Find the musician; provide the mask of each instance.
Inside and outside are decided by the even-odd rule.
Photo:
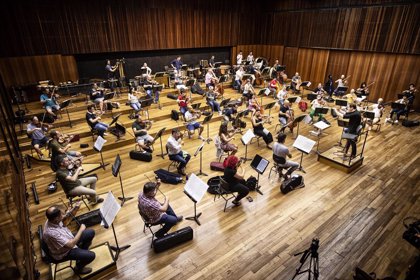
[[[312,122],[315,115],[315,110],[316,108],[320,108],[324,107],[326,103],[324,99],[323,100],[322,95],[318,95],[316,99],[314,99],[311,103],[311,111],[309,115],[311,118],[311,122]],[[322,114],[318,114],[318,121],[320,121],[322,120],[324,116]]]
[[[53,171],[57,171],[58,167],[56,160],[58,155],[67,155],[70,161],[74,163],[79,166],[82,164],[83,157],[81,153],[76,151],[69,150],[71,147],[70,141],[73,139],[73,135],[66,137],[56,130],[51,130],[50,135],[51,139],[48,146],[51,152],[51,167]]]
[[[175,80],[174,84],[176,89],[181,90],[181,89],[186,90],[188,89],[186,85],[185,84],[185,78],[181,77],[181,75],[179,74],[175,74]]]
[[[144,80],[144,85],[151,85],[152,87],[147,89],[146,92],[146,94],[150,97],[148,98],[153,98],[153,102],[158,104],[160,93],[161,92],[155,89],[154,91],[153,89],[154,86],[158,86],[159,84],[158,82],[153,79],[151,75],[147,75],[146,78],[145,82]],[[154,98],[153,95],[153,91],[154,93]]]
[[[322,83],[319,83],[316,89],[314,89],[313,93],[319,95],[323,96],[322,97],[327,94],[327,93],[322,86]]]
[[[27,133],[29,137],[30,139],[31,137],[31,144],[34,148],[37,153],[39,158],[42,159],[44,158],[43,154],[41,150],[42,147],[46,146],[49,140],[45,135],[45,132],[48,131],[49,125],[45,124],[41,124],[36,116],[34,116],[31,120],[31,121],[27,126]]]
[[[113,66],[111,65],[111,61],[109,60],[107,60],[105,69],[107,72],[108,80],[115,79],[115,73],[118,68],[119,64],[117,62],[117,64]]]
[[[247,79],[245,85],[243,87],[243,96],[246,101],[252,98],[253,95],[255,95],[255,91],[253,87],[250,79]]]
[[[83,167],[78,167],[74,172],[68,169],[71,163],[66,155],[61,154],[57,156],[57,163],[59,167],[56,173],[57,180],[59,181],[66,195],[71,196],[79,196],[84,195],[89,196],[89,201],[93,204],[101,203],[104,199],[97,196],[96,187],[97,177],[93,176],[81,178],[79,178],[79,174],[83,171]]]
[[[410,108],[413,104],[415,97],[415,96],[418,91],[413,83],[412,82],[409,86],[409,89],[408,89],[404,91],[403,90],[403,94],[407,96],[409,106]]]
[[[188,103],[190,102],[189,97],[188,97],[185,89],[180,89],[180,92],[178,96],[177,102],[179,106],[180,110],[180,111],[184,116],[187,111]]]
[[[221,142],[220,146],[223,151],[227,152],[231,152],[231,155],[233,155],[237,152],[238,148],[238,146],[232,143],[235,139],[233,131],[229,131],[228,128],[228,123],[226,122],[222,122],[219,129],[219,135]]]
[[[147,64],[146,61],[140,69],[143,77],[146,77],[151,75],[152,73],[152,71],[150,67],[149,68]]]
[[[93,129],[98,131],[98,133],[101,137],[105,137],[107,134],[106,132],[108,128],[108,125],[104,123],[100,122],[101,118],[100,116],[96,116],[95,112],[94,114],[95,105],[91,104],[92,105],[88,105],[87,110],[86,116],[86,120],[88,124],[91,128],[93,131]]]
[[[212,56],[211,57],[209,61],[209,67],[214,68],[215,68],[215,56],[214,55]]]
[[[277,70],[279,66],[280,66],[279,61],[280,60],[276,59],[274,65],[270,68],[269,77],[272,78],[276,78],[277,76]]]
[[[207,104],[211,107],[213,114],[216,110],[219,114],[220,115],[222,115],[222,112],[220,108],[220,105],[216,100],[219,94],[218,92],[215,92],[213,86],[209,86],[209,88],[205,96],[206,96]]]
[[[136,142],[138,146],[142,150],[150,153],[153,152],[153,148],[151,144],[154,142],[154,138],[148,134],[148,130],[150,130],[152,126],[152,122],[149,120],[142,120],[141,116],[138,113],[135,117],[135,121],[133,122],[132,127],[133,132],[136,137]]]
[[[247,55],[246,61],[249,62],[250,65],[254,64],[254,57],[252,52],[249,52],[248,57]]]
[[[344,96],[347,99],[347,103],[350,104],[355,103],[356,105],[359,101],[357,95],[356,96],[356,91],[353,89],[351,89],[350,93],[349,93]]]
[[[280,106],[284,104],[284,102],[288,97],[288,93],[286,87],[287,86],[283,86],[281,90],[278,92],[277,97],[279,101],[278,102],[278,103]]]
[[[374,114],[374,118],[373,120],[369,119],[365,119],[367,128],[369,131],[371,130],[373,125],[379,123],[382,116],[384,110],[384,106],[383,99],[381,98],[379,98],[377,104],[373,104],[373,105],[369,107],[373,110]]]
[[[267,122],[269,122],[269,117],[263,116],[259,110],[257,110],[253,113],[251,121],[252,119],[253,130],[254,134],[262,137],[266,144],[267,148],[272,148],[270,144],[273,142],[273,138],[271,133],[266,129],[265,129],[263,125]]]
[[[130,105],[130,106],[137,114],[141,109],[141,105],[138,98],[137,93],[137,92],[134,87],[130,87],[128,94],[128,101]]]
[[[170,65],[174,70],[176,75],[178,72],[180,75],[180,71],[181,69],[183,64],[181,60],[181,56],[178,56],[177,58],[172,61]]]
[[[293,77],[292,76],[291,88],[294,93],[297,93],[301,90],[299,90],[301,82],[301,78],[298,72],[297,71]]]
[[[197,121],[201,116],[201,112],[199,112],[193,109],[191,105],[186,108],[188,109],[186,113],[185,114],[185,119],[187,123],[186,128],[187,126],[188,133],[188,137],[191,138],[194,133],[195,130],[198,129],[198,138],[204,141],[206,140],[201,136],[201,135],[204,129],[203,125],[201,124]]]
[[[274,77],[271,81],[268,86],[268,88],[273,95],[274,96],[278,95],[277,94],[280,90],[280,85],[277,79],[277,77]]]
[[[260,75],[261,73],[257,70],[256,69],[254,66],[255,65],[248,65],[247,69],[248,71],[246,72],[252,76],[250,76],[251,80],[251,84],[253,85],[255,84],[256,76],[256,75]]]
[[[361,123],[361,115],[357,108],[356,104],[352,103],[348,105],[349,107],[346,113],[344,114],[338,111],[333,108],[336,112],[338,116],[345,119],[349,119],[348,126],[348,127],[344,129],[344,132],[356,135],[357,133],[358,135],[358,128]],[[345,148],[346,157],[347,155],[350,146],[352,147],[352,151],[350,157],[353,158],[356,156],[356,151],[357,147],[356,142],[348,139]]]
[[[405,106],[404,108],[400,109],[396,108],[391,110],[390,114],[386,120],[384,121],[388,122],[392,122],[393,116],[396,112],[396,119],[394,122],[394,123],[398,123],[401,115],[404,115],[408,113],[409,100],[407,96],[408,95],[403,95],[403,97],[395,102],[396,103],[404,104]]]
[[[235,206],[241,205],[240,200],[245,197],[249,194],[249,189],[246,185],[246,182],[244,178],[245,173],[245,169],[241,165],[241,161],[235,155],[231,155],[224,160],[223,166],[225,166],[223,179],[228,183],[228,187],[231,192],[237,192],[238,194],[232,202]]]
[[[100,111],[103,113],[105,113],[104,106],[104,99],[105,97],[103,88],[99,88],[97,84],[95,82],[92,87],[91,94],[90,93],[91,99],[92,101],[100,107]]]
[[[206,88],[209,88],[211,85],[214,89],[215,84],[218,80],[213,71],[211,68],[209,68],[205,76],[205,80]]]
[[[160,185],[160,179],[156,182],[147,182],[143,188],[143,192],[140,192],[138,196],[138,208],[143,217],[144,215],[147,222],[154,224],[165,224],[155,234],[156,238],[162,238],[174,225],[183,220],[183,216],[177,216],[172,208],[169,204],[169,197],[165,196],[163,203],[160,203],[155,197],[157,193],[158,189]]]
[[[233,121],[236,117],[238,106],[238,104],[236,103],[233,104],[228,106],[228,108],[224,109],[223,113],[225,117],[224,119],[227,121]]]
[[[242,78],[245,73],[243,66],[240,66],[238,70],[235,73],[235,80],[234,85],[233,87],[238,90],[239,93],[242,83]]]
[[[87,229],[85,224],[81,224],[75,236],[66,226],[67,221],[75,216],[77,211],[80,207],[81,201],[79,201],[74,205],[76,206],[65,213],[60,207],[56,205],[50,206],[46,211],[47,220],[45,224],[42,239],[46,244],[53,259],[57,261],[72,260],[76,261],[75,271],[79,274],[87,274],[91,272],[92,268],[86,266],[94,260],[96,256],[94,252],[88,251],[96,232],[92,229]]]
[[[168,138],[166,146],[168,151],[168,155],[170,160],[179,162],[178,168],[178,173],[182,175],[186,175],[185,168],[191,157],[187,152],[182,150],[182,146],[184,143],[182,140],[182,136],[180,132],[177,128],[173,128],[175,129],[172,129],[171,136]]]
[[[331,74],[329,74],[327,79],[324,85],[324,88],[326,92],[327,92],[329,96],[331,96],[334,90],[334,84],[333,79]]]
[[[341,87],[345,87],[347,84],[347,78],[346,80],[345,75],[341,75],[340,78],[335,81],[336,84],[337,82],[337,87],[334,92],[335,94],[339,96],[343,95],[343,92],[337,90]]]
[[[243,57],[242,50],[240,50],[236,58],[237,60],[237,65],[241,65],[243,60]]]
[[[284,127],[287,125],[291,116],[291,107],[290,102],[289,100],[285,100],[283,104],[280,106],[279,115],[279,121],[282,125]]]
[[[256,95],[254,94],[252,94],[250,99],[248,101],[248,111],[249,109],[252,113],[256,111],[260,111],[260,113],[262,109],[259,103]]]
[[[43,89],[43,92],[40,97],[40,101],[45,109],[46,109],[46,112],[55,118],[58,116],[53,112],[55,111],[59,111],[60,109],[60,107],[56,99],[57,98],[59,97],[58,94],[54,93],[55,89],[51,90],[53,91],[51,93],[50,90],[48,87]]]
[[[299,164],[293,161],[287,160],[287,158],[291,158],[292,156],[288,148],[285,144],[285,141],[287,137],[285,133],[279,133],[277,136],[277,140],[278,141],[273,144],[273,160],[277,162],[276,163],[280,164],[281,157],[287,161],[283,164],[281,164],[282,168],[286,169],[287,171],[283,176],[284,180],[285,180],[289,179],[291,175],[299,166]]]
[[[367,86],[366,82],[362,82],[359,88],[357,88],[356,93],[358,97],[365,96],[367,96],[369,94],[369,90]]]

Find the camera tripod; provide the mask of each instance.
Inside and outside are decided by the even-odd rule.
[[[317,252],[319,241],[318,239],[313,239],[310,248],[304,251],[294,254],[294,256],[297,256],[303,254],[300,260],[300,264],[299,268],[296,269],[296,272],[292,279],[292,280],[296,278],[299,275],[307,272],[308,274],[308,280],[315,279],[313,280],[318,280],[319,273],[319,269],[318,252]],[[301,271],[301,270],[303,266],[306,262],[308,258],[309,257],[310,257],[309,264],[309,268],[305,270]],[[313,274],[313,279],[312,277]]]

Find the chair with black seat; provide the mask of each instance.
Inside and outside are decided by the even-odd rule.
[[[44,251],[45,255],[43,259],[46,263],[50,265],[54,264],[53,280],[55,280],[57,272],[64,270],[69,268],[73,270],[74,274],[80,279],[82,279],[82,277],[77,273],[75,269],[72,265],[73,264],[73,260],[69,260],[65,259],[61,260],[56,260],[51,256],[50,251],[47,244],[41,239],[40,241],[42,250]],[[58,269],[59,264],[62,263],[66,262],[69,261],[70,263],[64,267]]]
[[[143,232],[145,233],[146,231],[146,226],[152,234],[151,247],[153,247],[153,241],[155,237],[155,231],[153,231],[152,227],[157,226],[163,227],[163,223],[158,223],[160,222],[154,223],[148,222],[148,219],[145,214],[141,212],[139,205],[138,207],[139,213],[142,220],[143,220],[144,224]]]
[[[224,211],[225,213],[227,205],[228,201],[232,199],[236,199],[236,195],[229,189],[229,183],[227,183],[220,175],[220,181],[217,190],[218,196],[223,198],[225,200]]]
[[[340,143],[341,141],[342,140],[346,140],[351,141],[357,144],[362,133],[364,127],[361,123],[357,128],[356,133],[354,134],[346,132],[342,133]],[[345,153],[345,146],[342,151],[338,152],[341,153]]]
[[[286,165],[286,160],[284,157],[280,157],[273,154],[273,165],[270,170],[269,175],[269,179],[272,171],[278,174],[280,175],[278,176],[284,176],[282,173],[285,163]]]

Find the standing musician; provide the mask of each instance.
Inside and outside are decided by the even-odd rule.
[[[271,133],[263,126],[266,122],[270,122],[270,117],[262,115],[260,111],[256,110],[252,115],[252,119],[253,130],[254,134],[262,137],[266,144],[266,147],[271,149],[272,147],[271,143],[273,142],[273,138]]]
[[[237,65],[241,65],[243,61],[243,57],[242,50],[240,50],[236,58],[237,60]]]
[[[189,97],[188,97],[185,89],[180,89],[180,92],[178,96],[177,102],[180,108],[180,111],[184,116],[187,111],[188,104],[190,101]]]
[[[209,65],[209,67],[214,68],[215,68],[215,57],[216,56],[212,55],[208,63]]]
[[[394,122],[394,123],[398,123],[401,115],[404,115],[408,113],[409,100],[407,96],[408,95],[403,95],[403,97],[395,102],[395,103],[404,104],[405,106],[404,108],[400,109],[396,108],[391,110],[390,114],[386,120],[384,121],[388,122],[392,122],[393,115],[396,113],[396,119]]]
[[[134,110],[136,114],[141,111],[141,105],[138,98],[137,93],[137,92],[134,87],[130,87],[128,94],[128,101],[130,105],[130,107]]]
[[[115,73],[119,66],[119,62],[118,62],[113,66],[111,65],[111,61],[108,59],[106,63],[107,63],[105,69],[107,72],[107,74],[108,80],[112,80],[116,78],[115,75]],[[113,88],[113,82],[111,82],[111,91]]]
[[[146,77],[152,74],[152,71],[150,67],[149,68],[146,62],[145,62],[141,68],[140,67],[142,77]]]
[[[293,132],[293,124],[292,126],[294,119],[294,112],[292,108],[289,100],[285,100],[283,105],[280,106],[279,115],[279,122],[281,123],[282,127],[280,130],[280,132],[284,132],[285,128],[288,126],[292,134]]]
[[[270,78],[273,78],[277,77],[277,70],[279,66],[280,66],[279,61],[280,60],[276,59],[274,65],[270,68],[269,75]]]
[[[154,138],[148,134],[148,130],[150,130],[152,126],[152,122],[149,120],[142,120],[141,116],[138,114],[134,117],[136,118],[132,125],[132,129],[134,134],[136,138],[136,142],[139,148],[144,151],[151,153],[153,152],[153,148],[152,145],[154,141]]]
[[[46,146],[49,140],[45,135],[45,133],[51,126],[47,124],[40,123],[37,117],[35,116],[31,119],[31,124],[30,122],[27,126],[27,133],[28,135],[31,139],[31,144],[34,148],[38,155],[40,159],[43,159],[43,154],[40,148]]]
[[[144,85],[151,85],[152,87],[152,88],[148,88],[146,91],[146,94],[150,97],[148,98],[153,98],[153,102],[158,104],[160,93],[158,90],[153,90],[153,85],[154,86],[160,85],[159,84],[159,83],[153,79],[151,75],[147,75],[146,77],[147,77],[145,81],[144,80]],[[154,91],[154,95],[153,97],[153,93]]]
[[[233,87],[238,90],[239,93],[240,91],[240,90],[242,82],[242,78],[245,73],[243,66],[240,66],[238,70],[235,73],[235,80],[234,85]]]
[[[250,79],[247,79],[245,85],[243,87],[243,96],[245,101],[247,101],[251,99],[254,94],[255,96],[255,91],[253,87]]]
[[[335,110],[337,115],[342,118],[347,119],[349,119],[348,127],[344,129],[344,132],[352,134],[357,135],[358,131],[358,128],[361,123],[361,115],[357,108],[356,104],[352,103],[348,105],[349,107],[346,113],[344,114],[338,111],[333,108],[332,110]],[[355,141],[351,140],[348,139],[344,150],[345,154],[345,156],[349,157],[348,152],[350,146],[352,147],[352,151],[350,157],[350,158],[354,158],[356,156],[356,152],[357,146]]]
[[[182,67],[183,64],[181,60],[181,56],[178,56],[177,58],[172,61],[170,65],[174,70],[176,75],[177,74],[181,74],[180,71]]]
[[[209,88],[211,85],[214,89],[216,82],[217,84],[219,80],[216,76],[211,68],[209,68],[205,76],[205,80],[206,88]]]
[[[246,61],[249,62],[250,65],[254,64],[254,57],[252,52],[253,51],[249,52],[248,57],[247,55]]]
[[[88,124],[91,128],[93,130],[97,130],[99,135],[102,137],[106,136],[108,134],[104,132],[106,132],[108,128],[108,125],[104,123],[100,122],[101,118],[99,114],[98,117],[94,112],[95,105],[91,104],[92,105],[88,105],[87,110],[86,116],[86,120]]]
[[[374,114],[374,118],[373,120],[369,119],[364,119],[364,120],[366,123],[367,128],[369,131],[371,130],[373,125],[379,123],[383,113],[384,107],[383,99],[381,98],[379,98],[377,104],[373,104],[373,105],[369,107],[373,110]]]
[[[220,105],[216,100],[219,94],[216,90],[215,92],[213,86],[209,86],[208,90],[205,95],[206,97],[207,103],[211,108],[213,114],[216,110],[219,114],[220,115],[222,115],[222,112],[220,108]]]
[[[178,168],[178,173],[182,175],[186,175],[185,168],[191,157],[187,152],[182,150],[182,146],[184,143],[182,139],[183,136],[177,128],[173,128],[175,129],[172,129],[171,136],[168,138],[166,146],[167,147],[169,159],[173,161],[179,162]]]
[[[192,106],[188,106],[188,110],[185,114],[185,119],[187,123],[186,128],[187,126],[188,133],[188,137],[191,138],[194,133],[195,130],[198,129],[198,138],[203,141],[205,141],[205,140],[201,135],[204,129],[203,125],[201,124],[197,121],[201,116],[201,111],[192,109]]]
[[[341,96],[343,95],[343,92],[337,90],[340,89],[338,88],[345,87],[347,84],[347,79],[351,76],[345,77],[345,75],[341,75],[340,78],[335,81],[336,84],[337,82],[337,87],[334,92],[336,95]]]
[[[232,143],[235,139],[234,134],[234,130],[228,130],[228,122],[222,122],[219,129],[219,135],[221,143],[220,146],[222,150],[226,152],[230,151],[232,156],[233,155],[237,152],[238,148],[238,146]]]
[[[300,88],[299,90],[301,83],[302,83],[301,78],[298,72],[297,71],[293,77],[292,76],[291,88],[294,93],[298,93],[300,92]]]
[[[67,156],[69,160],[73,163],[73,168],[81,166],[83,158],[82,154],[80,152],[68,150],[72,147],[71,146],[70,141],[73,139],[74,135],[62,135],[59,131],[55,130],[51,130],[50,135],[51,139],[48,146],[51,152],[51,167],[54,172],[58,169],[57,161],[56,163],[57,156],[62,154]]]
[[[55,93],[56,87],[53,88],[51,92],[50,91],[49,87],[44,87],[43,92],[40,97],[40,101],[48,114],[52,116],[54,117],[52,118],[57,118],[57,115],[53,112],[55,111],[59,111],[60,107],[56,99],[59,98],[59,95]]]
[[[331,74],[329,74],[324,86],[325,91],[327,92],[329,96],[331,96],[334,90],[334,84],[333,79]]]

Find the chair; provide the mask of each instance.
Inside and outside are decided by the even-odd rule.
[[[98,130],[97,130],[93,128],[92,128],[90,132],[91,132],[92,140],[95,141],[95,137],[94,139],[95,134],[97,137],[99,134]]]
[[[219,162],[221,162],[221,159],[224,157],[228,157],[230,155],[231,151],[226,151],[222,149],[221,145],[221,141],[220,136],[216,136],[214,139],[214,143],[216,147],[216,155],[218,159]]]
[[[72,266],[73,260],[70,260],[70,264],[62,268],[58,269],[58,265],[67,261],[69,261],[67,259],[59,260],[55,260],[50,254],[50,252],[47,244],[41,239],[40,241],[42,250],[45,252],[45,258],[43,258],[44,261],[50,265],[52,264],[56,264],[55,265],[53,276],[53,280],[55,280],[57,272],[61,271],[68,268],[72,269],[75,275],[78,276],[79,280],[83,278],[76,272],[74,267]]]
[[[258,140],[257,141],[258,148],[259,146],[259,141],[262,136],[256,135],[251,139],[250,143],[251,145],[254,139]]]
[[[152,228],[154,226],[158,226],[159,224],[162,228],[162,223],[150,223],[145,215],[140,209],[139,205],[138,204],[138,208],[140,216],[144,223],[143,233],[144,231],[144,234],[146,230],[146,226],[148,228],[152,235],[151,245],[151,249],[153,246],[153,241],[155,237],[155,233]]]
[[[234,199],[236,199],[236,195],[232,192],[229,189],[229,185],[220,175],[220,181],[219,185],[217,189],[217,195],[215,195],[214,199],[215,201],[216,196],[222,197],[225,201],[224,210],[225,213],[227,205],[227,204],[229,200]]]
[[[282,171],[285,166],[283,165],[286,163],[286,159],[283,157],[279,157],[273,154],[273,165],[270,170],[269,175],[269,179],[271,175],[272,170],[273,171],[278,174],[282,176],[283,176]]]
[[[171,162],[168,167],[168,172],[172,166],[177,168],[177,170],[180,164],[180,162],[173,160],[171,160]],[[168,151],[168,146],[166,143],[165,147],[166,149],[166,154],[170,155],[169,154]]]

